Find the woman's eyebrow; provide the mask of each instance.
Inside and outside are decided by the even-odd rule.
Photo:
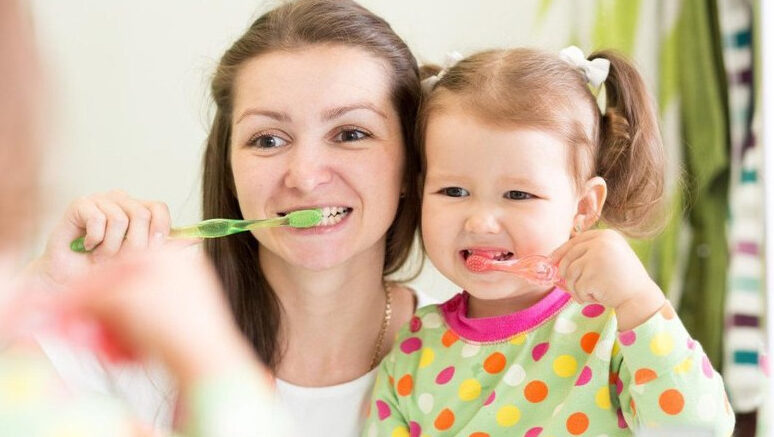
[[[321,119],[324,121],[329,121],[342,116],[348,112],[364,109],[375,113],[383,118],[387,118],[386,114],[385,114],[375,106],[368,102],[364,102],[360,103],[356,103],[332,108],[325,110],[322,114]]]
[[[291,121],[291,117],[287,114],[282,112],[266,110],[255,108],[251,108],[246,110],[240,115],[235,124],[237,124],[245,118],[249,116],[262,116],[277,120],[278,121],[287,122]]]

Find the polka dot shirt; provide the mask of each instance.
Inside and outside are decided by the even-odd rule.
[[[618,332],[614,312],[598,304],[582,305],[575,303],[564,290],[556,288],[533,307],[506,316],[472,319],[466,318],[468,294],[461,293],[443,304],[421,308],[398,335],[396,345],[380,366],[363,436],[458,436],[481,437],[502,435],[531,437],[568,436],[623,436],[645,428],[678,435],[687,430],[723,436],[731,434],[735,420],[726,398],[721,377],[714,371],[700,345],[692,340],[669,304],[643,324],[629,331]]]

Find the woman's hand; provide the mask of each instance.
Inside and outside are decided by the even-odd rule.
[[[575,236],[553,252],[552,259],[559,268],[559,275],[565,279],[566,288],[578,302],[592,302],[601,304],[615,309],[620,331],[627,330],[637,326],[645,321],[658,311],[665,302],[663,293],[652,279],[623,236],[615,231],[606,229],[585,231]]]
[[[146,201],[133,198],[121,191],[110,192],[83,197],[72,202],[50,236],[43,256],[33,262],[27,271],[27,275],[35,277],[45,286],[60,288],[68,283],[70,279],[81,276],[89,271],[93,266],[126,250],[138,250],[162,246],[168,235],[170,228],[170,215],[167,206],[163,202]],[[70,243],[75,239],[85,235],[84,247],[88,250],[94,250],[87,254],[73,252],[70,248]]]

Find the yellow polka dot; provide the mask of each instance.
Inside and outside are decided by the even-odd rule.
[[[618,340],[615,340],[613,344],[613,346],[611,354],[613,356],[617,356],[620,350],[620,345]]]
[[[408,437],[410,436],[409,432],[407,428],[403,426],[399,426],[392,430],[391,437]]]
[[[434,351],[430,348],[424,348],[422,351],[420,361],[418,367],[421,368],[427,367],[429,365],[434,361],[435,356]]]
[[[598,407],[606,410],[611,408],[610,390],[608,386],[604,386],[599,389],[596,393],[595,397],[595,401]]]
[[[505,427],[509,427],[515,425],[520,419],[521,412],[516,406],[512,405],[506,405],[499,409],[496,415],[496,420],[499,425]]]
[[[653,354],[657,356],[666,356],[673,350],[674,344],[673,340],[670,334],[665,332],[663,332],[654,336],[650,343],[650,348]]]
[[[567,355],[561,355],[554,360],[553,364],[553,368],[556,374],[561,377],[568,377],[574,375],[576,371],[577,367],[577,363],[574,357]]]
[[[481,385],[477,380],[473,379],[467,379],[461,383],[459,390],[459,397],[464,401],[469,401],[478,398],[481,392]]]
[[[520,334],[510,339],[510,343],[515,345],[519,345],[523,344],[526,340],[526,334]]]
[[[686,373],[687,373],[692,369],[693,365],[693,361],[689,356],[676,366],[674,368],[675,373],[681,374]]]

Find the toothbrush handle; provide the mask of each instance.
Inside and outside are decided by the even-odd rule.
[[[254,229],[288,225],[288,217],[277,217],[277,218],[258,220],[243,220],[215,219],[209,220],[193,225],[176,228],[171,228],[169,238],[216,238]],[[72,251],[79,253],[88,253],[84,245],[85,236],[77,238],[71,242],[70,247]],[[215,230],[208,227],[214,221],[219,221]]]

